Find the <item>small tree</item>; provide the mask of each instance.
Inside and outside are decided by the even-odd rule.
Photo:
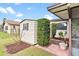
[[[38,30],[37,34],[38,32],[38,37],[37,42],[38,44],[43,46],[48,45],[50,37],[50,21],[48,19],[44,18],[40,19],[38,19]]]
[[[53,39],[56,33],[57,24],[53,23],[52,24],[52,33]]]
[[[3,21],[2,27],[2,31],[4,31],[4,28],[5,20],[7,20],[7,18],[4,18]]]

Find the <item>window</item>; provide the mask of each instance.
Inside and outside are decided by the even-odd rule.
[[[29,30],[29,23],[25,23],[27,24],[23,24],[23,30]]]
[[[65,24],[61,23],[60,22],[57,26],[57,30],[67,30],[67,26]]]
[[[16,31],[15,26],[14,24],[13,27],[12,31],[15,32]]]
[[[8,26],[5,26],[5,30],[8,30]]]
[[[13,29],[15,29],[15,25],[14,24]]]

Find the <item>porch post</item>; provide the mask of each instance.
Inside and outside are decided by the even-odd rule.
[[[71,37],[71,31],[72,33],[71,29],[71,25],[72,15],[71,17],[72,13],[71,15],[71,10],[69,6],[71,5],[68,6],[68,10],[69,20],[68,18],[69,22],[69,54],[71,57],[71,43],[72,45],[71,40],[72,40]]]
[[[50,39],[52,39],[52,22],[50,22]]]
[[[69,55],[71,55],[71,19],[69,19]]]

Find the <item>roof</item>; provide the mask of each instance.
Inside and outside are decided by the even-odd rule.
[[[20,24],[20,22],[11,20],[6,20],[4,21],[11,25],[15,25],[19,26]]]
[[[53,19],[49,21],[53,22],[56,21],[56,22],[59,21],[66,21],[68,20],[57,19]]]
[[[25,19],[20,22],[21,23],[25,21],[36,21],[38,20],[29,19]]]
[[[53,19],[51,20],[50,21],[50,22],[59,21],[67,21],[65,20],[57,19]],[[36,21],[38,20],[29,19],[25,19],[20,22],[21,23],[25,21]]]
[[[57,4],[53,6],[48,7],[48,11],[54,14],[60,18],[63,19],[68,19],[69,17],[70,12],[72,14],[72,18],[79,18],[78,15],[79,17],[79,3],[64,3],[62,4]],[[68,11],[68,9],[69,7],[71,11]],[[73,17],[73,15],[74,15],[74,16]]]
[[[68,3],[64,3],[60,4],[62,3],[58,3],[56,4],[55,4],[51,6],[48,7],[48,10],[56,8],[64,5]]]

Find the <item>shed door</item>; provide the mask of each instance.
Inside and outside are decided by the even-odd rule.
[[[25,40],[23,41],[27,40],[28,42],[29,32],[29,23],[25,23],[23,24],[22,33],[22,40]]]
[[[34,44],[35,42],[34,43],[35,40],[35,36],[34,38],[35,33],[34,35],[35,31],[34,22],[30,21],[29,22],[25,22],[23,25],[22,36],[21,40],[27,43]]]

